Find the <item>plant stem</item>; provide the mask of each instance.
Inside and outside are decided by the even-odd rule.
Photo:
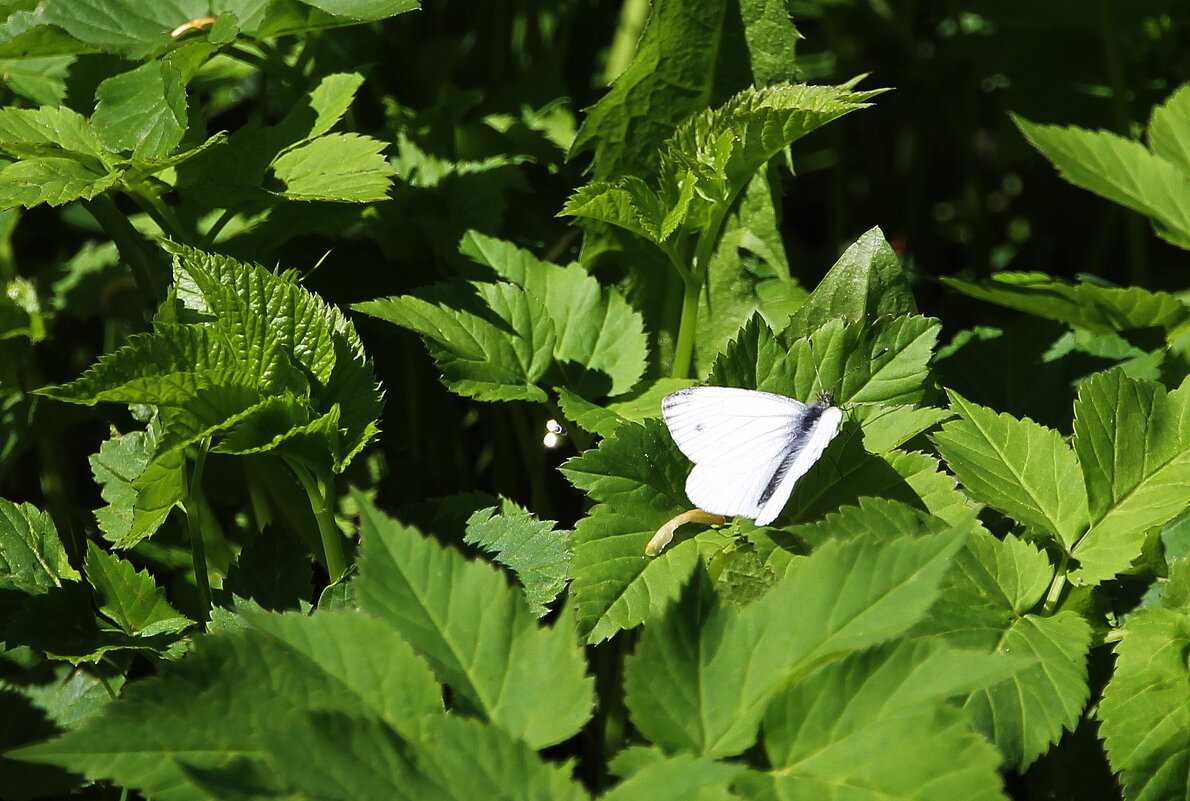
[[[339,529],[334,517],[330,496],[333,483],[326,477],[317,472],[312,472],[303,465],[286,457],[286,461],[306,492],[318,526],[323,553],[323,560],[332,584],[338,581],[346,573],[346,560],[343,549],[343,534]]]
[[[678,336],[671,375],[676,378],[689,378],[692,366],[694,342],[697,328],[699,295],[709,273],[709,264],[720,235],[728,211],[734,203],[738,192],[717,206],[708,224],[699,235],[691,268],[686,272],[677,261],[671,258],[685,282]]]
[[[689,280],[685,282],[678,336],[671,375],[676,378],[688,378],[691,371],[695,331],[697,323],[698,307],[701,285],[693,280]]]
[[[193,238],[186,233],[183,226],[174,213],[161,199],[155,192],[139,187],[129,189],[129,194],[137,204],[157,225],[164,234],[174,240],[186,244],[192,244]]]
[[[1063,553],[1043,606],[1043,612],[1047,615],[1052,614],[1056,608],[1066,583],[1066,570],[1069,560],[1069,554]]]
[[[200,622],[204,624],[209,618],[212,601],[201,522],[201,504],[198,500],[201,494],[201,482],[210,440],[205,438],[199,445],[183,505],[185,523],[190,543],[196,583],[200,604]]]
[[[198,244],[199,249],[208,249],[213,243],[215,239],[225,226],[235,217],[238,212],[233,209],[226,209],[212,225],[208,231],[203,235]]]
[[[124,214],[120,212],[110,197],[101,195],[83,203],[84,207],[100,225],[116,245],[122,259],[128,264],[139,287],[159,302],[165,298],[164,280],[158,280],[156,276],[162,273],[162,266],[155,253],[151,252],[142,234],[133,227]]]

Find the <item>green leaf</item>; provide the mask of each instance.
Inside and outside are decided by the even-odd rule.
[[[521,288],[510,284],[473,284],[453,283],[436,285],[421,290],[415,295],[387,298],[353,305],[354,309],[416,331],[427,338],[431,352],[443,374],[443,381],[450,390],[462,395],[488,401],[517,400],[544,401],[548,398],[538,384],[550,366],[556,338],[553,324],[540,300]]]
[[[914,315],[918,311],[898,257],[878,227],[868,231],[844,252],[793,316],[786,331],[792,336],[806,336],[837,317],[850,321],[873,320],[882,316]]]
[[[654,801],[730,801],[739,797],[728,790],[733,779],[743,771],[740,765],[683,754],[668,757],[658,752],[650,752],[648,764],[641,765],[629,776],[601,797],[602,801],[633,801],[644,798]],[[625,752],[620,752],[612,768],[620,767],[627,761]]]
[[[0,209],[14,208],[19,206],[29,208],[45,203],[54,206],[59,206],[74,200],[94,198],[113,186],[119,177],[113,173],[101,174],[93,171],[78,161],[70,158],[29,158],[9,164],[0,172]]]
[[[179,633],[193,623],[176,611],[169,603],[163,590],[156,585],[152,576],[146,570],[138,571],[130,563],[106,552],[92,541],[89,545],[84,567],[89,581],[99,597],[99,611],[129,635],[148,636],[165,633]]]
[[[333,16],[364,22],[376,21],[420,8],[419,0],[301,0],[306,4]]]
[[[683,488],[689,464],[675,446],[660,420],[649,420],[643,425],[624,425],[596,448],[569,460],[559,469],[573,485],[589,494],[596,503],[587,516],[579,519],[572,537],[571,590],[576,599],[579,630],[591,643],[604,640],[619,630],[631,628],[662,613],[668,601],[676,596],[704,548],[710,553],[726,544],[721,536],[709,531],[670,547],[661,559],[646,558],[644,547],[662,525],[690,507]]]
[[[442,709],[440,687],[406,642],[382,622],[358,613],[319,612],[314,615],[247,615],[242,628],[203,636],[188,659],[166,666],[160,679],[131,685],[122,696],[81,727],[54,740],[12,753],[18,758],[59,765],[94,778],[107,778],[158,798],[191,801],[212,797],[201,777],[231,764],[259,782],[254,788],[266,794],[279,789],[274,778],[279,739],[301,741],[316,724],[315,714],[344,713],[412,734],[419,731],[426,716]],[[301,760],[315,770],[329,771],[340,767],[320,751],[310,751]],[[276,687],[292,689],[279,695]]]
[[[393,171],[382,153],[386,143],[372,138],[350,133],[334,133],[322,136],[282,154],[272,164],[273,173],[285,186],[275,194],[294,200],[344,202],[377,202],[387,199]]]
[[[1154,107],[1147,129],[1149,146],[1155,154],[1178,166],[1184,173],[1190,175],[1190,84],[1184,84],[1169,96],[1162,105]]]
[[[1174,295],[1138,287],[1114,288],[1086,282],[1072,284],[1042,273],[1022,273],[1000,272],[980,284],[948,277],[941,279],[948,285],[969,296],[1099,333],[1108,333],[1156,327],[1163,329],[1168,337],[1190,321],[1190,309]]]
[[[569,544],[570,532],[555,530],[556,522],[538,520],[526,510],[506,500],[499,507],[490,507],[476,511],[467,520],[464,541],[493,554],[496,561],[512,569],[523,587],[526,600],[533,614],[540,617],[549,611],[547,607],[565,588],[570,560]]]
[[[750,775],[744,785],[767,788],[760,796],[787,799],[999,799],[1003,799],[996,752],[972,729],[965,713],[945,702],[951,696],[963,694],[995,682],[1011,671],[1012,659],[973,651],[952,650],[938,644],[900,642],[853,654],[788,685],[770,703],[764,718],[764,746],[771,767],[763,779]]]
[[[313,595],[310,559],[298,538],[280,526],[272,526],[252,536],[239,553],[224,582],[223,589],[236,597],[251,600],[263,609],[277,612],[296,610],[309,603]],[[344,587],[349,585],[342,584],[333,586]]]
[[[709,264],[704,292],[699,303],[699,323],[695,340],[694,374],[701,375],[750,317],[758,311],[773,328],[782,329],[799,301],[808,294],[790,275],[788,260],[779,228],[776,166],[771,164],[769,168],[758,171],[729,213]]]
[[[57,55],[38,58],[12,59],[0,59],[0,69],[6,77],[6,86],[15,93],[28,99],[41,106],[56,107],[63,103],[66,95],[66,80],[76,59],[74,55]]]
[[[1190,618],[1183,607],[1175,608],[1148,607],[1139,611],[1128,621],[1124,638],[1115,646],[1116,662],[1115,671],[1103,694],[1098,710],[1101,731],[1112,770],[1120,774],[1126,798],[1141,801],[1182,797],[1190,783],[1190,746],[1185,735],[1190,728],[1190,708],[1184,688],[1190,679],[1185,655],[1190,645]]]
[[[107,154],[100,138],[87,119],[80,114],[66,107],[51,106],[38,109],[21,109],[10,107],[0,109],[0,149],[15,157],[47,156],[71,156],[98,170],[102,167]]]
[[[1050,535],[1064,547],[1071,548],[1086,529],[1088,520],[1086,492],[1074,451],[1064,443],[1060,434],[1026,419],[1019,420],[967,401],[956,393],[949,392],[952,406],[961,417],[946,423],[934,438],[943,457],[970,496],[993,507],[1038,532]]]
[[[564,620],[551,628],[540,628],[519,592],[507,586],[501,573],[485,564],[467,561],[463,556],[384,516],[361,496],[356,496],[362,512],[360,575],[354,582],[361,607],[399,630],[453,689],[456,703],[464,705],[537,748],[560,742],[578,731],[591,714],[594,682],[586,677],[583,653]]]
[[[209,3],[205,0],[164,0],[150,4],[139,3],[134,0],[44,0],[39,9],[41,22],[59,27],[79,41],[104,51],[120,54],[131,60],[140,60],[154,51],[171,43],[169,33],[180,24],[208,13]]]
[[[622,395],[603,406],[598,405],[564,387],[558,388],[559,405],[566,418],[585,430],[606,438],[619,427],[629,422],[642,423],[647,419],[661,417],[660,401],[667,395],[675,391],[696,384],[692,379],[660,378],[654,381],[642,384],[626,395]]]
[[[716,606],[713,594],[698,574],[662,618],[646,628],[635,652],[625,663],[626,702],[635,726],[648,738],[666,750],[720,756],[738,754],[752,745],[765,705],[781,684],[830,656],[857,650],[897,637],[920,619],[938,595],[938,586],[966,534],[954,528],[941,534],[873,541],[828,542],[810,556],[792,563],[783,581],[757,601],[739,610]]]
[[[101,532],[108,541],[121,548],[128,548],[156,531],[165,520],[175,504],[183,498],[186,490],[181,454],[162,454],[154,460],[161,434],[160,418],[153,418],[146,430],[120,435],[113,430],[112,436],[101,445],[99,452],[89,457],[92,474],[107,505],[94,512]]]
[[[0,497],[0,589],[13,589],[32,594],[38,594],[62,585],[62,580],[77,580],[81,576],[70,564],[56,529],[48,514],[27,503],[15,504]]]
[[[180,73],[165,61],[153,61],[104,80],[96,90],[97,105],[92,120],[95,129],[100,133],[107,148],[112,151],[130,151],[134,158],[159,158],[171,154],[181,140],[187,126],[187,108],[185,87]]]
[[[1190,382],[1168,395],[1159,383],[1128,378],[1120,369],[1098,373],[1081,384],[1075,406],[1075,429],[1074,446],[1088,491],[1092,526],[1073,553],[1082,563],[1074,578],[1094,585],[1127,568],[1140,553],[1146,530],[1168,520],[1186,507],[1186,487],[1190,485]]]
[[[969,538],[944,583],[941,599],[912,633],[931,643],[942,637],[961,648],[986,649],[1019,657],[1025,661],[1008,679],[969,695],[965,703],[977,727],[994,742],[1008,764],[1022,771],[1077,724],[1088,697],[1086,656],[1091,637],[1091,628],[1076,612],[1064,611],[1050,617],[1029,613],[1040,603],[1055,574],[1043,551],[1011,536],[1001,541],[982,531]]]
[[[169,301],[158,316],[153,334],[131,336],[126,346],[105,356],[74,383],[41,389],[40,393],[70,402],[90,404],[100,401],[158,404],[172,408],[155,461],[166,458],[167,452],[208,436],[225,435],[225,443],[214,442],[216,449],[244,452],[287,449],[314,463],[324,462],[340,472],[376,433],[381,400],[368,360],[352,324],[341,313],[301,287],[291,274],[278,275],[260,267],[178,245],[169,245],[175,256],[176,303]]]
[[[621,395],[635,386],[643,373],[648,353],[648,344],[640,314],[630,307],[619,292],[603,287],[577,263],[562,267],[538,260],[530,253],[505,242],[472,231],[465,235],[460,246],[460,252],[482,265],[490,267],[502,278],[521,287],[541,301],[553,324],[555,335],[553,353],[558,376],[554,383],[586,395]]]
[[[1181,248],[1190,248],[1190,174],[1138,142],[1107,131],[1091,131],[1080,128],[1037,124],[1015,116],[1015,122],[1027,139],[1055,165],[1062,177],[1072,183],[1151,218],[1159,235]]]

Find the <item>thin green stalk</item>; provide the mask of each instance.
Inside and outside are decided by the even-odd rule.
[[[201,495],[201,483],[210,439],[204,439],[199,445],[183,505],[185,524],[190,545],[200,606],[200,623],[205,623],[209,618],[212,601],[201,521],[202,504],[198,500]]]
[[[137,204],[156,224],[161,231],[173,240],[187,244],[192,244],[194,238],[186,232],[185,228],[169,206],[154,192],[138,187],[129,189],[129,194]]]
[[[198,246],[201,249],[207,249],[211,246],[218,235],[223,229],[238,213],[235,209],[226,209],[212,225],[199,241]]]
[[[343,548],[343,536],[334,517],[331,498],[332,492],[332,481],[316,472],[312,472],[303,465],[291,459],[285,459],[306,492],[319,529],[325,566],[329,575],[331,583],[338,581],[346,572],[346,560]]]
[[[1064,553],[1057,568],[1055,577],[1052,582],[1043,605],[1043,612],[1047,615],[1052,614],[1056,608],[1066,584],[1066,570],[1069,560],[1069,554]]]
[[[694,340],[696,331],[699,301],[701,285],[692,280],[685,282],[678,336],[675,348],[674,360],[671,375],[675,378],[688,378],[692,367]]]
[[[139,287],[158,301],[165,300],[165,286],[161,263],[155,253],[149,249],[144,236],[133,227],[125,215],[121,213],[109,196],[101,195],[83,203],[84,207],[99,224],[116,246],[123,261],[128,264]],[[163,280],[158,280],[158,274]]]
[[[689,378],[692,366],[694,341],[697,329],[699,296],[708,275],[710,261],[719,238],[728,211],[737,199],[733,195],[718,206],[708,224],[699,235],[691,268],[687,271],[683,270],[674,258],[670,257],[685,281],[679,329],[671,375],[676,378]]]

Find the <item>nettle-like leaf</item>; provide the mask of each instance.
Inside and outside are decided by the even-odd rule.
[[[482,400],[547,400],[545,387],[565,387],[575,392],[595,395],[622,394],[636,384],[644,369],[648,346],[640,317],[615,290],[602,287],[578,265],[562,267],[544,262],[507,243],[470,232],[463,240],[462,252],[493,271],[502,283],[458,282],[433,285],[410,295],[356,304],[353,308],[421,333],[443,374],[443,381],[452,391]]]
[[[362,512],[360,575],[354,582],[361,608],[386,622],[405,637],[452,689],[455,703],[493,722],[536,748],[554,744],[575,734],[590,716],[594,700],[592,679],[586,677],[583,652],[564,619],[552,628],[540,628],[518,590],[509,587],[501,573],[488,565],[467,561],[462,555],[383,515],[361,496],[356,496]]]
[[[1184,691],[1190,675],[1185,656],[1190,644],[1190,612],[1185,604],[1189,594],[1183,571],[1173,577],[1161,605],[1142,608],[1128,621],[1123,639],[1115,646],[1116,661],[1114,674],[1104,691],[1097,714],[1111,768],[1119,774],[1128,799],[1157,799],[1182,797],[1190,783],[1190,752],[1185,734],[1190,727],[1190,706]]]
[[[1172,294],[1135,287],[1116,288],[1085,282],[1073,284],[1042,273],[1018,273],[1000,272],[980,284],[947,277],[942,279],[945,283],[970,296],[1098,333],[1108,333],[1160,327],[1170,340],[1190,323],[1190,310],[1184,302]]]
[[[785,686],[771,701],[764,715],[764,746],[771,769],[746,775],[741,781],[751,797],[804,798],[1003,799],[996,752],[971,726],[965,711],[946,703],[947,699],[994,683],[1011,671],[1012,659],[977,651],[954,650],[937,643],[902,641],[851,654]]]
[[[264,268],[174,245],[176,293],[159,314],[153,333],[131,337],[128,345],[107,355],[75,382],[41,390],[41,394],[72,403],[91,404],[101,401],[152,404],[160,409],[161,429],[154,423],[142,438],[114,440],[98,457],[97,470],[106,458],[113,462],[101,477],[110,506],[100,513],[105,535],[124,548],[152,533],[184,494],[182,449],[191,443],[210,438],[215,451],[240,454],[270,452],[294,457],[341,472],[376,433],[381,399],[360,341],[351,323],[339,312],[299,286],[292,275],[277,275]]]
[[[1045,596],[1056,573],[1043,551],[1012,536],[999,540],[980,530],[971,535],[943,584],[941,598],[911,634],[932,643],[940,637],[958,647],[991,650],[1023,660],[1008,678],[969,694],[964,703],[978,728],[996,744],[1007,764],[1022,771],[1077,724],[1088,697],[1086,655],[1091,639],[1090,625],[1075,612],[1064,611],[1052,616],[1032,612]]]
[[[81,576],[70,564],[56,529],[48,514],[27,503],[15,504],[0,497],[0,589],[11,589],[30,594],[38,594],[62,586],[63,580],[78,580]]]
[[[777,154],[806,134],[849,112],[870,105],[865,102],[884,90],[853,92],[848,85],[840,87],[781,84],[744,90],[718,108],[697,113],[681,123],[662,146],[654,177],[650,181],[629,175],[614,181],[595,181],[581,188],[567,203],[560,213],[612,223],[663,246],[678,231],[697,231],[702,228],[715,204],[725,206],[742,192],[755,173]]]
[[[464,541],[491,553],[496,561],[507,566],[515,573],[523,588],[530,609],[538,618],[549,611],[547,607],[565,588],[570,560],[570,532],[556,530],[554,521],[536,519],[531,513],[503,498],[500,505],[478,510],[467,519]]]
[[[616,77],[611,89],[590,108],[571,146],[570,157],[593,150],[593,175],[598,180],[634,173],[651,164],[654,147],[670,135],[677,124],[710,102],[715,67],[725,32],[723,21],[727,4],[721,0],[659,0],[653,5],[631,62],[622,74]]]
[[[828,657],[858,650],[895,638],[914,624],[936,599],[939,584],[966,534],[957,527],[940,534],[892,538],[879,542],[857,540],[825,544],[812,555],[793,563],[782,581],[759,600],[739,610],[719,606],[700,570],[696,572],[677,601],[646,629],[634,653],[625,663],[626,702],[636,728],[665,750],[728,757],[752,746],[765,707],[780,686]]]
[[[1165,104],[1154,109],[1148,128],[1149,146],[1108,131],[1089,131],[1082,128],[1035,124],[1017,116],[1014,120],[1028,140],[1056,166],[1062,176],[1072,183],[1150,217],[1158,234],[1179,247],[1190,248],[1190,162],[1187,158],[1184,143],[1190,131],[1190,85],[1184,85],[1168,98]]]

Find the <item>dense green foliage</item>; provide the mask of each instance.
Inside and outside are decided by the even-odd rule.
[[[0,4],[0,743],[0,799],[526,799],[1149,800],[1190,798],[1190,290],[1190,20],[1172,0],[1128,4],[754,0],[502,0],[419,5],[415,0],[16,0]],[[692,512],[684,487],[690,467],[660,418],[664,395],[700,383],[810,398],[829,390],[845,413],[842,429],[770,526]]]

